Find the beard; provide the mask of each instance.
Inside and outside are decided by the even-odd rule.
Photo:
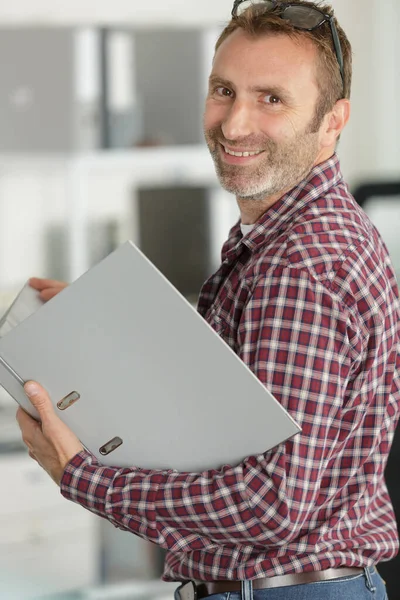
[[[299,133],[288,141],[278,142],[266,136],[251,136],[238,140],[233,144],[225,140],[221,127],[205,130],[205,138],[215,166],[218,177],[223,188],[229,192],[236,195],[238,199],[259,201],[278,194],[282,195],[293,188],[308,175],[314,165],[320,150],[317,131],[309,126],[306,131]],[[236,147],[246,148],[250,151],[263,151],[253,165],[231,165],[224,162],[221,151],[221,144],[226,144],[232,149]]]

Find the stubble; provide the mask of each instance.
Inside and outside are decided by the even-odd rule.
[[[278,142],[267,137],[254,136],[234,142],[237,146],[257,150],[264,150],[254,165],[229,165],[222,159],[220,144],[225,144],[234,149],[235,145],[225,140],[220,126],[204,132],[206,141],[215,165],[216,171],[222,187],[231,193],[236,195],[239,200],[259,202],[266,200],[271,196],[282,195],[294,187],[307,176],[313,167],[319,152],[318,132],[307,129],[288,141]]]

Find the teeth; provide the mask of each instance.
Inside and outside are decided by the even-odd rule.
[[[240,157],[244,157],[255,156],[261,153],[261,151],[253,152],[236,152],[232,151],[225,147],[224,148],[226,153],[230,155]]]

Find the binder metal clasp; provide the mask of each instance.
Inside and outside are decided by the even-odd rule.
[[[74,391],[75,392],[72,392],[57,403],[57,406],[59,410],[65,410],[68,408],[80,399],[80,395],[78,392]]]

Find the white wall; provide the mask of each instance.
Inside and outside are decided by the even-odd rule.
[[[400,4],[398,0],[333,0],[332,5],[353,46],[354,58],[354,72],[352,102],[352,116],[339,148],[344,174],[353,185],[362,180],[386,177],[400,179],[400,145],[398,141],[400,134],[400,112],[398,105],[400,94]]]
[[[213,24],[227,21],[233,2],[229,0],[117,0],[110,1],[106,0],[14,0],[10,2],[4,2],[0,4],[0,24],[25,24],[30,26],[34,24],[46,25],[93,24],[113,24],[127,26],[131,24],[137,27],[153,28],[159,26],[184,26],[196,24],[200,26]]]

